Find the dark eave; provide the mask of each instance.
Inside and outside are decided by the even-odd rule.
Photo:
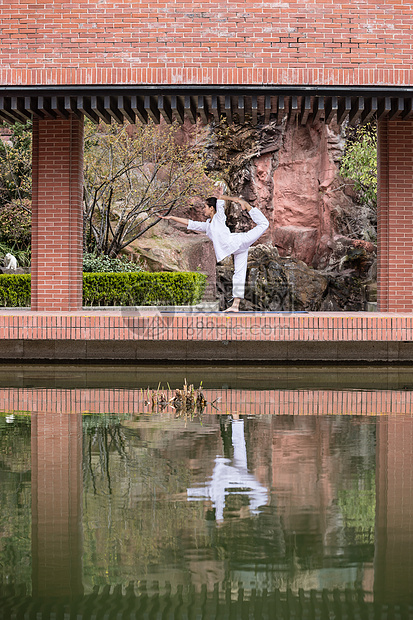
[[[11,124],[17,121],[23,122],[33,118],[46,119],[69,118],[70,114],[81,118],[85,116],[95,123],[102,121],[107,123],[124,121],[145,123],[151,120],[158,124],[161,118],[170,123],[175,120],[182,124],[186,118],[193,123],[200,118],[204,123],[224,118],[229,123],[267,123],[271,121],[284,122],[289,119],[303,125],[318,122],[330,123],[334,121],[340,123],[346,120],[352,125],[367,122],[372,119],[407,120],[413,118],[413,87],[395,87],[293,86],[263,86],[223,85],[207,86],[157,85],[133,86],[127,85],[85,86],[44,86],[0,87],[0,121]]]

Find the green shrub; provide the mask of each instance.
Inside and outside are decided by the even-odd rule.
[[[206,279],[205,274],[190,272],[181,273],[159,272],[141,272],[131,273],[84,273],[83,278],[83,306],[139,306],[162,305],[193,305],[201,301],[205,289]],[[30,274],[14,275],[0,275],[0,307],[23,307],[30,306]]]
[[[83,299],[84,306],[129,306],[136,305],[140,306],[161,305],[192,305],[198,303],[202,298],[205,288],[206,278],[204,274],[189,272],[184,273],[168,272],[143,272],[137,273],[102,273],[84,274]]]
[[[83,272],[88,273],[100,273],[109,272],[113,273],[122,272],[138,272],[142,271],[142,267],[139,265],[129,260],[125,257],[119,258],[111,258],[105,255],[98,256],[92,253],[84,253],[83,258]]]
[[[0,306],[5,307],[25,307],[30,306],[31,298],[31,278],[30,274],[5,274],[0,276]]]

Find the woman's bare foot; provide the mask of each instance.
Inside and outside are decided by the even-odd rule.
[[[233,303],[230,307],[229,307],[223,312],[238,312],[239,310],[240,300],[241,302],[240,298],[234,298]]]

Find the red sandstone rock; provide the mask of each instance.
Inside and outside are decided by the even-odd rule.
[[[293,256],[311,266],[316,251],[319,237],[319,232],[317,228],[294,226],[285,226],[274,229],[274,244],[276,245],[281,257]]]

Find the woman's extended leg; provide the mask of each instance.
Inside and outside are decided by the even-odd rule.
[[[232,306],[227,309],[227,311],[235,312],[239,310],[240,301],[245,297],[245,285],[247,269],[247,264],[249,247],[267,230],[269,223],[267,219],[259,209],[255,208],[250,208],[249,213],[256,226],[248,232],[236,234],[241,240],[239,249],[233,254],[234,260],[233,291],[233,296],[234,300]]]
[[[268,219],[266,217],[259,209],[254,207],[250,209],[249,214],[251,218],[254,222],[256,226],[247,232],[241,234],[243,235],[243,239],[242,248],[250,247],[254,242],[258,240],[261,235],[268,229],[269,225]]]
[[[232,291],[234,300],[232,305],[226,310],[230,312],[238,312],[241,299],[244,299],[245,293],[245,288],[248,254],[248,248],[244,250],[238,251],[233,255],[234,261],[234,272],[232,282],[233,286]]]

